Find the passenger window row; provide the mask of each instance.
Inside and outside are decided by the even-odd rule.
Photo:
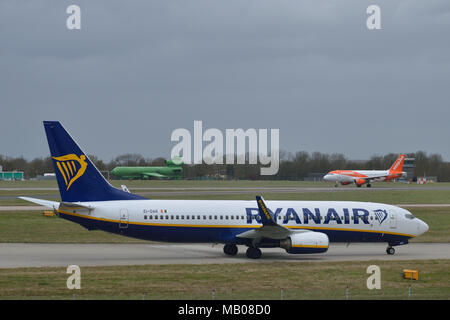
[[[239,220],[244,220],[246,216],[232,215],[231,216],[225,215],[191,215],[164,215],[166,216],[160,215],[144,215],[144,219],[147,220],[180,220],[178,219],[185,220]]]
[[[242,215],[233,215],[227,216],[229,215],[168,215],[162,216],[164,215],[144,215],[144,220],[180,220],[178,219],[185,220],[240,220],[244,220],[247,218]],[[283,220],[286,218],[283,216],[277,216],[276,220]],[[378,218],[371,215],[369,220],[378,220]],[[297,219],[293,216],[290,216],[288,220],[294,221]],[[323,216],[319,216],[320,222],[326,218]],[[334,217],[331,217],[330,220],[338,220]],[[343,222],[344,218],[345,217],[341,216],[340,218]],[[254,216],[250,220],[257,220]],[[315,221],[311,217],[310,220]]]

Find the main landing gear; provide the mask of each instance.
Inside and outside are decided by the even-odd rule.
[[[234,244],[226,244],[223,249],[224,253],[227,255],[231,256],[235,256],[237,254],[238,250],[237,246]]]
[[[386,250],[386,253],[389,255],[393,255],[395,254],[395,250],[392,246],[388,246]]]
[[[259,259],[261,257],[262,253],[260,249],[255,247],[248,247],[247,251],[246,252],[246,256],[251,259]]]
[[[246,251],[246,254],[247,258],[254,259],[258,259],[262,256],[262,251],[258,248],[251,246],[249,246]],[[238,247],[234,244],[225,244],[223,248],[223,251],[226,255],[231,256],[236,256],[238,252]]]

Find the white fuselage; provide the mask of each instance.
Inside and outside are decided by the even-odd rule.
[[[158,241],[191,242],[238,242],[237,234],[261,227],[256,201],[188,200],[118,200],[113,201],[84,202],[83,205],[92,206],[94,210],[79,209],[73,211],[57,210],[63,218],[75,221],[91,229],[100,229],[133,237]],[[405,240],[424,233],[429,227],[422,221],[414,217],[405,209],[391,205],[363,202],[327,201],[266,201],[267,206],[274,216],[276,222],[289,229],[306,229],[326,233],[331,241],[349,242],[354,241],[374,241],[393,242]]]
[[[336,170],[328,173],[322,178],[327,181],[345,184],[354,183],[360,184],[367,183],[371,181],[388,181],[402,177],[406,177],[406,172],[396,173],[390,173],[389,170]]]
[[[385,170],[343,170],[338,173],[334,172],[330,172],[322,178],[326,181],[337,182],[346,182],[351,183],[357,179],[364,179],[368,178],[370,179],[382,181],[389,175],[389,171]]]

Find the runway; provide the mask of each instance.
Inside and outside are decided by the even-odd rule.
[[[343,187],[338,188],[334,187],[326,187],[319,186],[315,187],[206,187],[143,187],[129,188],[131,192],[138,194],[142,196],[152,198],[162,196],[180,196],[203,195],[230,195],[243,194],[254,195],[264,193],[300,193],[323,192],[359,192],[390,191],[450,191],[450,187],[441,187],[437,186],[425,187],[418,186],[400,187],[373,187],[369,188]],[[56,191],[52,194],[46,193],[35,193],[33,197],[51,200],[59,200],[58,188],[0,188],[0,191],[11,191],[16,193],[20,191]],[[18,195],[1,195],[0,200],[10,200],[17,199]]]
[[[149,199],[157,199],[160,197],[178,197],[176,198],[198,196],[248,195],[248,200],[253,199],[255,195],[261,195],[266,193],[277,194],[294,194],[338,192],[338,193],[359,192],[394,191],[410,191],[414,190],[429,191],[450,191],[450,187],[425,187],[411,186],[409,187],[389,187],[353,188],[343,187],[339,188],[331,187],[211,187],[207,188],[203,187],[144,187],[130,188],[131,192],[135,193]],[[0,202],[5,201],[17,200],[19,195],[26,195],[37,198],[55,201],[60,201],[60,196],[57,188],[0,188],[0,191],[15,193],[10,195],[4,194],[0,195]],[[38,191],[31,196],[28,191]],[[8,207],[4,209],[0,208],[0,211],[9,210]],[[21,194],[20,191],[25,191],[29,193]],[[450,206],[448,203],[441,206]],[[47,193],[52,190],[55,193]],[[434,207],[440,204],[433,204]],[[48,192],[38,192],[40,191],[46,191]]]
[[[334,261],[407,260],[450,259],[450,243],[415,243],[396,247],[396,254],[392,256],[385,254],[386,244],[371,244],[354,243],[349,245],[343,244],[331,244],[329,250],[325,254],[295,255],[288,254],[281,248],[267,249],[262,249],[263,254],[260,260],[247,259],[245,255],[245,246],[239,246],[239,254],[234,257],[224,256],[221,245],[189,244],[52,244],[0,243],[0,268],[67,266],[74,264],[80,266],[144,265],[149,264],[213,264],[238,263],[289,262],[296,262],[300,263],[309,261],[320,262]]]

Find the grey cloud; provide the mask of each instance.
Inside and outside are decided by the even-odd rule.
[[[170,131],[181,127],[192,129],[193,120],[203,120],[206,126],[218,128],[280,128],[281,148],[288,151],[301,150],[344,153],[351,158],[367,158],[376,153],[426,151],[440,153],[450,161],[450,151],[446,145],[450,130],[447,124],[449,116],[450,46],[448,39],[450,28],[450,5],[448,1],[377,1],[382,11],[382,31],[368,31],[365,25],[367,7],[373,1],[207,1],[77,1],[82,10],[82,31],[70,31],[65,28],[65,8],[74,1],[9,1],[0,2],[0,72],[1,108],[3,117],[21,120],[6,122],[0,129],[1,143],[10,155],[43,156],[48,153],[40,121],[46,119],[60,119],[87,151],[107,160],[124,152],[138,152],[148,156],[170,156]],[[2,137],[18,136],[20,146]]]

